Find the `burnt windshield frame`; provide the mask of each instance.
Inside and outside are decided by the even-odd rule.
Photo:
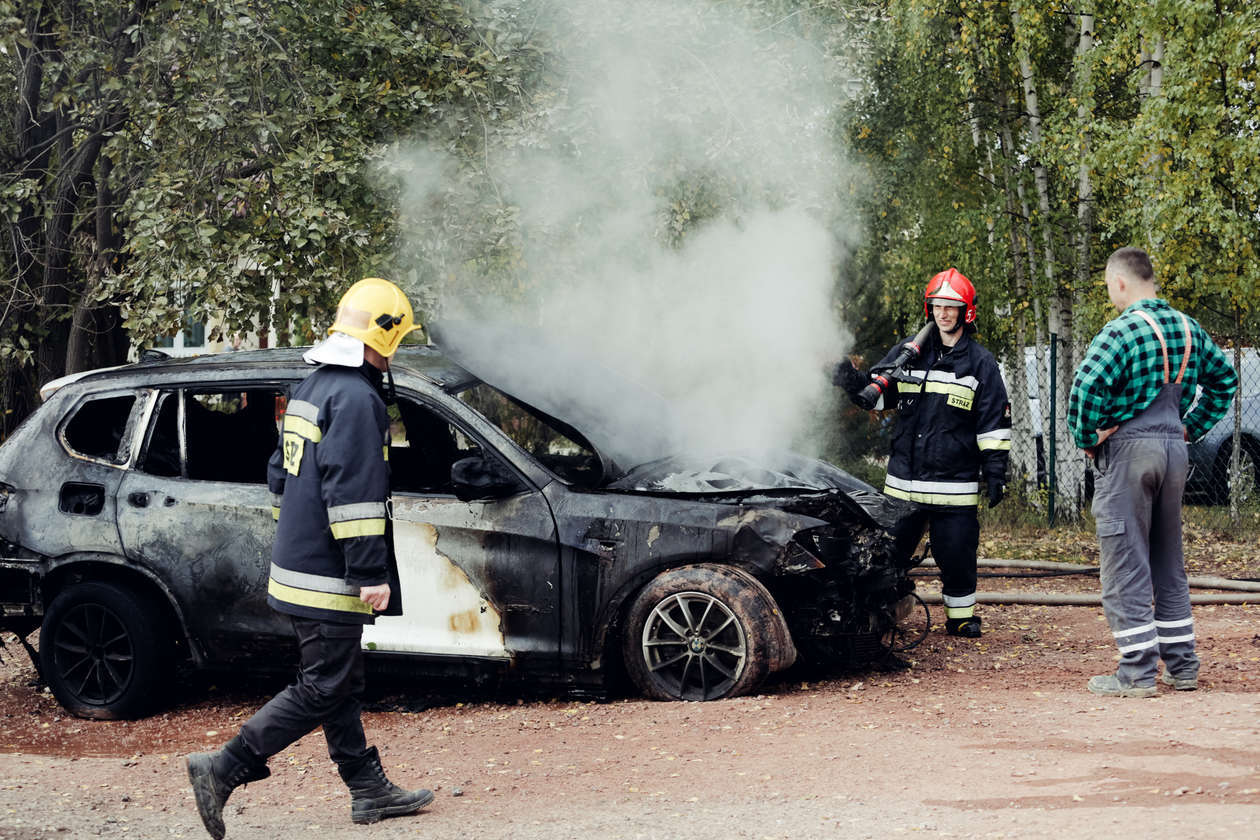
[[[609,466],[597,449],[577,430],[563,421],[535,408],[505,392],[481,381],[471,381],[450,392],[462,404],[483,418],[524,451],[535,461],[566,484],[592,488],[602,486]],[[514,407],[545,428],[551,435],[547,442],[561,438],[580,450],[577,456],[579,463],[569,463],[559,459],[565,457],[552,452],[540,451],[504,425],[484,412],[468,399],[472,392],[484,390],[506,404]]]

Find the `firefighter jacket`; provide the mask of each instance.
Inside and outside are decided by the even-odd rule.
[[[987,482],[1005,483],[1011,439],[1009,400],[994,356],[965,333],[952,349],[941,345],[938,332],[934,332],[920,357],[903,368],[895,380],[889,367],[907,340],[900,341],[872,371],[890,377],[892,386],[875,408],[897,408],[884,492],[891,496],[933,506],[974,507],[979,504],[981,470]]]
[[[387,524],[389,430],[385,405],[378,391],[382,373],[366,363],[357,369],[323,364],[293,390],[288,401],[279,445],[269,462],[268,481],[278,522],[268,585],[268,604],[282,613],[315,620],[368,624],[374,621],[372,607],[359,599],[359,587],[390,583],[390,553]],[[391,604],[400,598],[396,591],[391,593]]]

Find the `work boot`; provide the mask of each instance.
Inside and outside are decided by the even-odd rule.
[[[1123,681],[1113,674],[1092,676],[1087,685],[1088,690],[1093,694],[1105,696],[1124,697],[1154,697],[1157,693],[1157,689],[1153,682],[1148,685],[1141,685]]]
[[[949,635],[970,638],[978,638],[982,635],[980,618],[975,616],[965,618],[947,619],[946,624],[946,629]]]
[[[377,748],[372,746],[366,756],[356,761],[339,764],[339,773],[351,792],[351,819],[356,824],[374,823],[385,818],[406,815],[419,811],[433,800],[434,796],[430,790],[424,789],[409,791],[395,785],[388,780],[381,765]]]
[[[237,736],[220,750],[212,753],[192,753],[187,758],[187,773],[193,789],[199,814],[206,829],[214,840],[222,840],[225,834],[225,827],[222,817],[222,810],[232,791],[238,786],[267,778],[270,774],[269,768],[255,757]]]
[[[1198,686],[1197,675],[1183,676],[1176,676],[1166,670],[1161,673],[1160,678],[1161,682],[1172,687],[1178,691],[1191,691],[1196,690]]]

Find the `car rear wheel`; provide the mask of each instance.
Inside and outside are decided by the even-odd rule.
[[[756,579],[737,569],[715,565],[694,565],[666,571],[651,581],[639,594],[630,608],[623,641],[623,653],[628,673],[637,687],[648,697],[664,700],[711,700],[742,695],[755,689],[773,669],[789,664],[796,655],[772,596]]]
[[[70,712],[84,718],[111,719],[139,717],[151,709],[157,700],[168,661],[164,625],[159,616],[131,590],[111,583],[74,584],[55,597],[46,614],[40,632],[41,671],[56,699]]]
[[[1217,460],[1215,485],[1216,501],[1222,504],[1228,503],[1235,487],[1237,487],[1237,497],[1240,504],[1255,498],[1260,494],[1260,444],[1247,438],[1242,440],[1239,455],[1238,472],[1232,472],[1232,445],[1227,442],[1221,448]]]

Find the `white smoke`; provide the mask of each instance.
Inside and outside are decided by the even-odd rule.
[[[422,264],[415,271],[437,315],[505,319],[518,324],[524,341],[537,334],[567,345],[640,383],[675,405],[683,421],[683,446],[713,450],[811,449],[816,405],[829,394],[822,363],[837,358],[851,343],[840,333],[832,303],[836,274],[856,238],[844,208],[857,186],[831,132],[843,93],[832,81],[846,74],[821,48],[782,25],[741,16],[727,4],[663,0],[629,3],[600,0],[559,4],[501,3],[497,10],[544,26],[555,51],[556,96],[541,103],[519,125],[481,125],[481,169],[460,168],[436,145],[401,147],[391,167],[406,174],[403,211],[412,234],[405,250]],[[557,376],[553,393],[583,405],[582,414],[623,412],[625,406],[590,404],[608,394]],[[514,236],[507,242],[489,241],[507,220]],[[704,220],[679,219],[681,206],[696,209]],[[519,357],[522,347],[494,347],[501,357]],[[544,363],[533,374],[543,379],[557,372]]]

